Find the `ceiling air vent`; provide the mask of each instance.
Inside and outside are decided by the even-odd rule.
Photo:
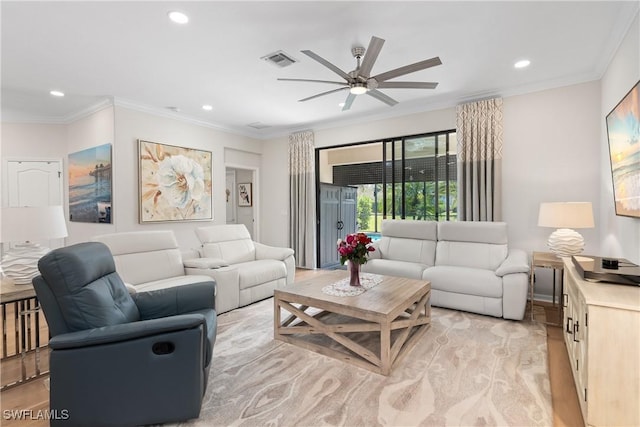
[[[287,54],[282,51],[279,51],[272,53],[262,57],[262,59],[280,68],[283,68],[293,64],[297,61]]]
[[[272,126],[259,122],[254,122],[247,125],[248,126],[258,130],[268,128]]]

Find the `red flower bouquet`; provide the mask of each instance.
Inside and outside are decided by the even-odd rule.
[[[364,264],[368,261],[368,253],[376,250],[372,245],[371,247],[372,240],[364,233],[353,233],[346,236],[344,240],[339,239],[337,243],[337,249],[340,256],[340,261],[343,266],[348,259],[352,263],[359,265]]]

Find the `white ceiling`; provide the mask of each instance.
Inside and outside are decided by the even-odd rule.
[[[311,1],[259,2],[172,1],[108,2],[1,2],[2,68],[2,120],[65,123],[101,103],[108,102],[184,118],[245,135],[267,138],[297,130],[386,117],[451,106],[464,101],[496,95],[505,96],[600,78],[638,10],[638,0],[633,1],[455,2],[365,2]],[[367,95],[358,96],[350,111],[342,112],[338,104],[346,99],[345,91],[300,103],[298,100],[336,87],[322,83],[277,82],[277,78],[303,78],[339,81],[341,77],[299,52],[307,48],[348,72],[356,67],[350,49],[357,45],[366,47],[372,34],[387,40],[371,72],[375,74],[439,55],[443,65],[404,76],[396,80],[440,82],[436,90],[402,89],[381,90],[401,103],[392,108]],[[282,69],[259,59],[280,49],[300,61]],[[173,9],[185,12],[190,18],[189,24],[181,26],[169,21],[166,14]],[[527,69],[515,70],[513,62],[526,57],[533,63]],[[53,88],[66,92],[65,98],[52,98],[49,93]],[[256,121],[270,127],[258,131],[246,125]],[[202,110],[202,104],[212,104],[212,112]],[[166,107],[178,107],[177,114]]]

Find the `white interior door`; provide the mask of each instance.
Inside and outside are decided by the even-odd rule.
[[[7,183],[8,199],[5,205],[11,207],[42,206],[61,205],[63,200],[62,193],[62,165],[60,160],[55,161],[7,161]]]
[[[4,206],[13,207],[46,206],[63,205],[63,193],[62,160],[37,161],[25,160],[9,160],[6,164],[6,181]],[[64,245],[64,239],[55,239],[48,241],[38,242],[47,247],[56,248]]]

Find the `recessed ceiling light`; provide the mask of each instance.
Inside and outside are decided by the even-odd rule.
[[[203,105],[202,108],[203,109],[207,111],[210,111],[214,108],[210,105]]]
[[[343,102],[342,102],[337,105],[340,107],[344,107],[345,103]]]
[[[523,60],[517,61],[514,65],[515,68],[524,68],[529,66],[530,65],[530,61],[525,59]]]
[[[50,90],[50,95],[57,97],[63,97],[66,95],[62,92],[57,90],[52,90],[51,92]]]
[[[169,18],[174,22],[180,24],[184,24],[188,23],[189,19],[187,15],[181,12],[176,11],[172,11],[168,13]]]

